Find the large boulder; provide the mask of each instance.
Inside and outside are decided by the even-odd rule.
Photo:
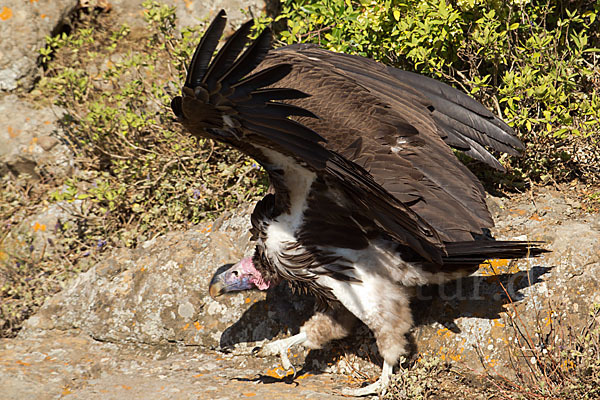
[[[214,301],[207,292],[208,284],[216,268],[239,260],[243,255],[252,251],[249,230],[249,208],[245,207],[234,214],[226,213],[216,221],[185,232],[175,232],[147,241],[136,249],[118,249],[105,259],[81,275],[66,289],[46,302],[41,310],[26,322],[22,337],[29,335],[32,331],[78,329],[99,340],[120,343],[166,344],[172,343],[203,346],[209,348],[225,348],[242,343],[249,343],[254,347],[254,342],[275,337],[281,332],[286,333],[310,315],[312,301],[292,297],[285,285],[270,293],[248,292],[228,297],[222,302]]]
[[[39,56],[39,50],[46,45],[45,37],[57,33],[65,23],[66,19],[79,4],[79,0],[38,0],[34,1],[8,0],[0,3],[0,57],[0,91],[11,91],[20,87],[26,90],[31,89],[38,71],[37,60]]]

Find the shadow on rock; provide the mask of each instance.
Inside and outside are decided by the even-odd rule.
[[[456,332],[461,331],[454,321],[459,318],[497,319],[507,303],[523,301],[524,297],[522,290],[543,281],[542,276],[552,269],[545,267],[534,267],[529,270],[490,276],[470,276],[442,285],[430,285],[418,288],[411,305],[417,328],[437,322]],[[280,334],[297,333],[302,325],[314,312],[314,301],[312,297],[293,294],[286,284],[282,284],[267,293],[266,300],[255,303],[246,311],[240,319],[223,332],[220,340],[221,348],[227,350],[238,344],[272,339]],[[354,356],[379,366],[383,361],[378,351],[373,333],[363,324],[359,323],[350,337],[332,342],[322,349],[309,351],[304,360],[297,358],[294,363],[304,365],[295,376],[299,376],[309,371],[313,373],[333,364],[343,356]],[[294,383],[293,376],[285,376],[280,379],[267,375],[260,375],[250,381],[265,383],[281,382]],[[409,351],[413,356],[418,352],[419,336],[412,332],[407,338],[409,345]]]
[[[532,267],[530,270],[486,276],[470,276],[441,285],[429,285],[418,288],[411,305],[416,326],[428,325],[437,322],[456,333],[460,331],[454,322],[455,319],[467,317],[485,319],[496,319],[500,317],[500,313],[505,311],[504,306],[509,303],[522,301],[524,297],[522,290],[543,281],[542,276],[552,269],[548,267]]]
[[[274,339],[278,334],[297,333],[306,320],[312,316],[315,302],[313,296],[294,294],[288,286],[282,283],[266,293],[266,300],[255,302],[244,313],[241,318],[223,332],[220,339],[220,348],[228,350],[237,344]]]

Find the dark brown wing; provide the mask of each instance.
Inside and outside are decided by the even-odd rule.
[[[285,178],[277,172],[284,169],[261,154],[261,147],[269,148],[294,161],[300,167],[314,172],[353,196],[345,199],[351,206],[393,239],[408,246],[426,259],[440,264],[444,254],[442,241],[435,229],[406,205],[382,188],[365,169],[331,150],[337,147],[323,145],[325,131],[337,125],[337,132],[350,139],[357,130],[345,132],[344,127],[350,126],[367,128],[371,124],[375,124],[378,135],[391,136],[399,130],[409,135],[415,135],[419,132],[398,115],[387,111],[388,106],[371,97],[355,103],[359,107],[350,115],[323,113],[327,120],[317,119],[310,109],[274,101],[278,100],[298,101],[305,96],[302,81],[324,87],[332,85],[333,101],[344,101],[337,94],[341,91],[356,89],[352,80],[340,79],[322,82],[317,81],[319,70],[311,71],[311,65],[292,58],[263,63],[270,45],[270,33],[267,29],[243,52],[247,24],[231,37],[216,56],[210,60],[217,44],[215,39],[223,30],[224,13],[220,13],[210,26],[194,55],[182,93],[171,102],[173,110],[180,120],[193,134],[213,138],[227,143],[256,158],[269,172],[274,185],[280,191],[287,190]],[[323,100],[321,96],[314,98],[319,102]],[[260,69],[254,70],[260,62]],[[314,111],[322,112],[315,106]]]
[[[427,77],[381,64],[363,57],[326,51],[310,44],[297,44],[278,49],[277,51],[295,51],[306,56],[320,59],[331,64],[369,90],[382,101],[390,103],[408,101],[426,108],[436,124],[437,132],[447,144],[503,172],[504,168],[498,161],[485,147],[515,156],[520,155],[520,150],[524,149],[524,145],[515,136],[513,129],[478,102],[464,93],[446,84]]]
[[[327,140],[326,147],[363,168],[383,189],[408,206],[432,226],[444,241],[472,240],[472,233],[481,234],[483,228],[491,227],[493,223],[485,204],[483,188],[476,178],[456,157],[438,133],[438,127],[430,112],[421,102],[415,101],[414,91],[400,91],[386,102],[375,93],[322,58],[285,49],[273,52],[266,58],[261,67],[285,63],[293,65],[292,71],[277,84],[296,88],[311,95],[294,103],[311,111],[320,116],[318,120],[299,118],[300,122],[323,135]]]

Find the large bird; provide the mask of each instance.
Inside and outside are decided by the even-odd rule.
[[[210,25],[193,55],[181,96],[174,97],[171,107],[181,123],[194,135],[221,141],[255,158],[269,174],[271,192],[258,202],[251,217],[253,238],[257,241],[254,254],[213,278],[209,290],[213,298],[227,292],[252,289],[265,290],[285,281],[295,289],[315,295],[320,307],[295,336],[270,343],[261,350],[263,354],[280,354],[285,367],[291,366],[286,354],[288,347],[299,344],[316,349],[331,340],[348,336],[357,317],[373,331],[384,362],[381,377],[373,384],[348,392],[357,396],[380,392],[387,386],[395,364],[406,351],[406,335],[413,323],[409,305],[411,289],[419,285],[444,282],[473,273],[484,260],[492,258],[515,258],[542,253],[536,242],[492,240],[487,229],[494,225],[484,200],[485,192],[475,176],[455,157],[449,145],[500,170],[502,166],[485,147],[517,156],[523,147],[510,127],[472,98],[449,86],[429,78],[392,68],[362,57],[333,53],[311,45],[294,45],[272,50],[269,28],[248,45],[252,21],[247,22],[228,39],[218,53],[214,55],[227,20],[222,10]]]

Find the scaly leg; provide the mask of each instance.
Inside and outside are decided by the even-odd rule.
[[[290,363],[287,353],[290,347],[304,343],[307,339],[307,335],[304,331],[291,337],[274,341],[265,345],[255,353],[259,356],[266,357],[266,356],[279,355],[281,360],[282,367],[286,370],[292,369],[296,375],[295,367]]]
[[[342,392],[343,395],[350,396],[357,396],[355,397],[374,395],[384,395],[390,382],[390,379],[393,373],[393,365],[390,364],[384,361],[381,375],[379,379],[374,383],[362,388],[354,389],[344,389]]]
[[[287,370],[292,369],[296,372],[287,355],[287,352],[290,347],[301,344],[311,349],[316,349],[320,348],[331,340],[343,338],[348,335],[352,327],[356,321],[355,317],[343,307],[339,307],[334,309],[330,309],[324,312],[316,312],[301,328],[300,333],[285,339],[278,340],[265,345],[255,353],[259,356],[280,355],[282,366]]]

